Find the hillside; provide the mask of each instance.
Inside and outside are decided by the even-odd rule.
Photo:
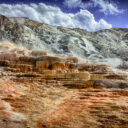
[[[76,28],[72,29],[61,27],[56,27],[41,23],[36,22],[28,19],[29,18],[8,18],[4,16],[0,15],[0,40],[4,40],[3,41],[7,40],[19,46],[20,46],[31,49],[47,50],[49,53],[60,54],[64,54],[74,56],[81,58],[87,58],[97,63],[104,64],[108,64],[114,67],[119,67],[126,68],[128,64],[127,65],[128,53],[128,29],[114,28],[106,30],[103,30],[95,32],[88,32],[88,31]]]
[[[1,15],[0,18],[0,128],[128,128],[128,70],[117,69],[114,67],[127,68],[127,60],[128,50],[127,46],[128,42],[128,29],[113,28],[108,30],[104,30],[95,32],[89,32],[76,28],[77,29],[72,29],[61,27],[55,27],[45,24],[32,21],[26,18],[8,18]]]

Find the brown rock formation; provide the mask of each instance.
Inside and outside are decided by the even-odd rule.
[[[0,53],[0,128],[127,128],[128,126],[128,76],[126,71],[122,71],[114,69],[106,65],[100,65],[85,63],[81,64],[76,57],[70,57],[62,55],[52,56],[47,55],[42,51],[35,51],[18,49],[14,47],[8,47],[8,50]],[[1,46],[1,52],[5,47],[7,46]]]
[[[0,54],[0,60],[5,60],[12,61],[16,61],[18,58],[16,54],[5,53],[1,53],[3,54]]]
[[[36,68],[39,69],[48,69],[50,65],[47,61],[37,61],[36,64]]]
[[[47,56],[47,51],[43,51],[35,50],[36,51],[32,51],[31,54],[33,56],[39,57],[40,56]]]

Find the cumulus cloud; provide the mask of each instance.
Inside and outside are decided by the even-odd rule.
[[[97,7],[98,7],[100,12],[102,12],[106,15],[111,14],[111,15],[118,14],[124,12],[124,10],[119,10],[119,9],[116,3],[112,2],[109,2],[109,0],[91,0],[88,2],[82,2],[82,0],[65,0],[64,3],[64,5],[69,7],[70,8],[76,8],[76,7],[84,9],[88,8]]]
[[[53,6],[51,6],[41,3],[37,4],[29,4],[31,5],[23,4],[17,4],[13,5],[7,4],[0,4],[0,13],[6,16],[11,17],[27,17],[33,20],[56,26],[61,26],[73,28],[80,28],[85,29],[89,31],[95,31],[103,29],[108,29],[112,27],[112,25],[107,23],[105,20],[101,19],[97,22],[94,17],[94,15],[90,12],[86,10],[81,10],[78,12],[74,14],[72,13],[66,13],[62,12],[60,8]]]

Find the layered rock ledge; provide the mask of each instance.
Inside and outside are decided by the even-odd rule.
[[[51,55],[45,51],[30,50],[16,47],[9,43],[4,44],[0,45],[0,127],[3,128],[127,128],[128,126],[128,72],[114,69],[109,66],[105,65],[100,65],[94,64],[87,60],[82,60],[78,58],[72,56],[60,55]]]

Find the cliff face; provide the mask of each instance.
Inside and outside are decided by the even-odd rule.
[[[105,65],[100,65],[94,64],[87,60],[82,60],[76,57],[59,54],[53,56],[46,52],[47,51],[25,49],[15,46],[9,43],[5,43],[0,45],[0,127],[3,128],[85,128],[89,127],[94,128],[101,128],[105,127],[110,128],[127,128],[128,126],[128,72],[115,69],[109,66]]]
[[[8,40],[14,43],[14,44],[28,48],[32,48],[40,50],[46,50],[50,53],[61,54],[71,55],[82,58],[87,58],[92,60],[96,62],[97,63],[104,64],[106,63],[114,67],[127,67],[128,47],[128,29],[113,28],[108,30],[104,30],[95,32],[88,32],[84,30],[78,29],[70,29],[62,27],[55,27],[45,24],[32,21],[26,18],[9,18],[2,16],[0,16],[0,39],[7,40]]]

